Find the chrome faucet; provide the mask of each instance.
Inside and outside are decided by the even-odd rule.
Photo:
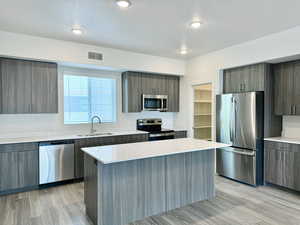
[[[91,134],[92,134],[96,132],[98,130],[94,129],[94,119],[98,119],[100,125],[102,122],[102,121],[100,117],[98,116],[93,116],[91,119],[91,132],[90,130]]]

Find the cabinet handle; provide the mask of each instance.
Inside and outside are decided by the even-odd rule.
[[[296,115],[296,105],[294,105],[294,110],[293,114]]]

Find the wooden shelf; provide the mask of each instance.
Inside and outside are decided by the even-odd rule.
[[[194,103],[212,103],[212,101],[210,100],[195,100]]]
[[[212,100],[213,102],[212,95],[211,84],[206,84],[202,85],[194,86],[194,99],[193,97],[194,106],[193,125],[194,123],[193,132],[194,139],[195,138],[202,140],[207,140],[211,139],[212,125]]]
[[[192,128],[196,129],[201,129],[212,128],[212,126],[197,126]]]
[[[198,88],[200,89],[195,89],[195,91],[202,91],[211,92],[213,91],[208,89],[204,89]]]

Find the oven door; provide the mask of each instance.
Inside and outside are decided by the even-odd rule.
[[[142,101],[143,105],[143,111],[167,111],[167,96],[163,95],[143,95]]]

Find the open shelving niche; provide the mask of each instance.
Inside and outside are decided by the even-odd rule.
[[[194,134],[194,138],[198,139],[211,140],[212,138],[212,85],[210,84],[204,84],[202,85],[197,85],[193,87],[194,89],[194,99],[193,103],[194,105],[193,124]]]

